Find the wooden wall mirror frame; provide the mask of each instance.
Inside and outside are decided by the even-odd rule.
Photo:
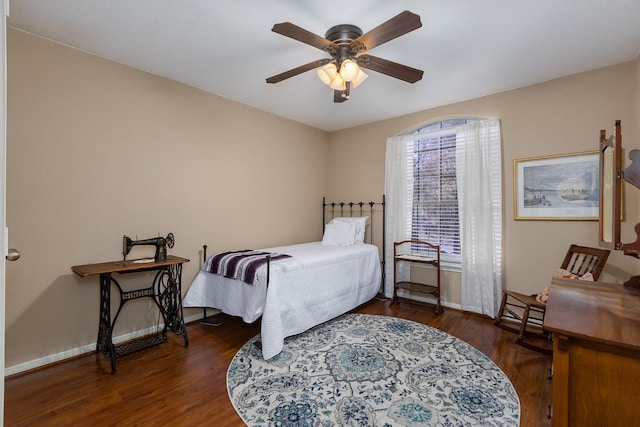
[[[629,158],[632,162],[631,165],[624,169],[624,180],[627,182],[640,189],[640,150],[634,148],[629,154]],[[634,242],[623,244],[623,250],[625,255],[632,256],[636,258],[640,258],[640,223],[635,224],[635,230],[637,238]],[[634,276],[624,285],[629,285],[640,286],[640,276]]]
[[[621,121],[616,119],[615,126],[615,133],[607,139],[605,130],[600,130],[600,189],[599,222],[599,246],[613,250],[618,250],[622,249],[620,229],[622,199],[622,181],[623,175],[622,166]]]

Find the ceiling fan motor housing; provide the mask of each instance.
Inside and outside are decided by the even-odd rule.
[[[331,27],[325,34],[325,38],[337,44],[349,44],[353,40],[359,37],[363,34],[362,30],[358,27],[353,25],[345,24],[342,24]]]
[[[352,51],[350,46],[351,42],[359,37],[363,34],[362,30],[357,26],[348,24],[342,24],[331,27],[325,34],[325,38],[336,44],[339,48],[337,52],[330,52],[336,60],[338,66],[346,59],[353,58],[357,52]]]

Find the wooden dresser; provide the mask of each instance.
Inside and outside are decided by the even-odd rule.
[[[640,426],[640,289],[609,283],[553,279],[544,322],[545,329],[553,334],[553,378],[552,426],[587,426]]]

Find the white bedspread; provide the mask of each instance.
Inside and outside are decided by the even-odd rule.
[[[194,279],[183,300],[183,307],[210,307],[217,308],[228,314],[242,317],[245,322],[250,323],[262,316],[261,333],[263,358],[268,359],[278,354],[282,349],[285,338],[299,333],[342,314],[373,298],[379,290],[381,283],[381,273],[378,248],[367,243],[350,246],[327,246],[315,242],[303,244],[263,249],[268,251],[291,255],[292,258],[276,262],[271,265],[269,286],[265,287],[266,277],[266,267],[259,269],[257,275],[258,285],[250,285],[240,281],[200,271]]]

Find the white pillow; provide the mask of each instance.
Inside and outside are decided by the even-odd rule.
[[[332,223],[325,225],[325,231],[323,236],[322,245],[343,246],[349,246],[355,244],[356,228],[353,223],[338,223],[330,224]]]
[[[356,228],[356,234],[355,243],[359,244],[364,242],[366,226],[368,216],[361,217],[337,217],[332,219],[329,224],[340,223],[347,223],[354,224]]]

